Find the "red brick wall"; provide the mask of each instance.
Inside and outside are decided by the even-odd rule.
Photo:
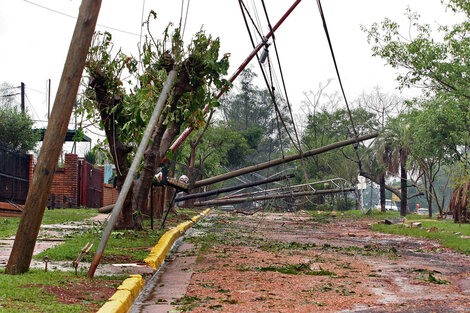
[[[87,173],[93,165],[89,164],[83,159],[83,173],[79,173],[80,169],[79,164],[80,160],[76,154],[66,154],[64,168],[56,168],[49,196],[51,200],[51,194],[55,194],[55,207],[75,207],[86,204],[86,198],[78,199],[86,195],[85,191],[87,184],[87,178],[82,175]],[[99,183],[103,184],[104,174],[104,170],[100,168],[93,168],[93,172],[98,171],[94,175],[98,175],[95,181],[95,186],[93,188],[103,195],[99,195],[99,201],[101,206],[101,200],[105,198],[105,188]],[[115,201],[109,204],[115,203],[117,191],[110,189],[112,190],[107,190],[108,194],[106,197],[107,201]],[[30,167],[29,171],[30,183],[32,182],[33,170],[33,156],[31,156]],[[74,200],[64,204],[64,196]],[[83,193],[79,195],[81,188]],[[79,176],[82,180],[82,182],[79,181]]]
[[[103,187],[103,202],[102,200],[103,206],[114,204],[115,204],[119,195],[117,189],[113,188],[113,186],[109,184],[104,184]]]
[[[56,202],[58,197],[60,197],[60,201],[63,202],[63,196],[70,198],[75,199],[75,205],[77,202],[78,188],[77,184],[78,180],[78,158],[76,154],[65,154],[65,163],[64,168],[57,168],[56,171],[51,188],[50,194],[56,194]]]
[[[33,176],[34,164],[34,157],[31,153],[30,155],[29,172],[29,183],[31,184]]]

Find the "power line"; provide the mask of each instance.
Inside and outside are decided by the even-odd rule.
[[[23,1],[35,6],[39,7],[41,8],[55,13],[61,15],[74,19],[77,19],[77,17],[51,8],[47,7],[31,1],[27,0],[23,0]],[[109,26],[97,23],[96,25],[101,27],[120,32],[125,33],[131,35],[140,37],[140,35],[129,31],[124,30]]]
[[[46,95],[46,93],[32,88],[27,86],[26,87],[27,89],[41,94]]]
[[[243,7],[242,12],[245,19],[246,21],[245,13],[244,13],[245,11],[251,21],[252,25],[262,40],[265,41],[263,38],[265,37],[261,34],[261,32],[259,28],[258,28],[249,11],[245,5],[243,1],[239,1],[240,5]],[[251,38],[251,34],[249,30],[249,25],[248,25],[245,20],[246,26],[250,34],[250,38]],[[255,46],[253,40],[251,40],[253,45],[254,46]]]
[[[141,19],[140,31],[139,38],[139,46],[140,48],[142,38],[142,34],[144,22],[143,20],[144,16],[145,4],[145,0],[143,0],[142,8]]]
[[[17,86],[15,87],[8,87],[1,89],[0,88],[0,92],[6,91],[7,90],[21,88],[21,86]]]
[[[188,1],[187,4],[185,18],[183,26],[183,29],[181,34],[181,38],[183,38],[185,31],[187,20],[188,18],[188,14],[189,10],[190,0],[186,0]]]
[[[350,108],[343,86],[341,78],[337,64],[334,52],[327,25],[320,0],[317,0],[318,9],[322,20],[323,26],[327,39],[334,64],[337,76],[348,113],[353,130],[355,136],[357,139],[358,135],[352,116]],[[353,147],[357,150],[357,146]]]
[[[304,177],[307,183],[309,181],[309,177],[306,170],[301,144],[296,127],[291,105],[289,99],[283,73],[279,55],[275,38],[273,34],[273,40],[278,66],[280,72],[285,98],[289,111],[294,131],[295,136],[297,141],[298,149],[299,154],[300,152],[301,159],[300,159],[304,174]],[[270,31],[273,33],[272,27],[270,21],[264,1],[262,0],[262,4]]]
[[[277,114],[279,115],[279,119],[280,119],[283,125],[290,140],[296,149],[300,151],[300,147],[297,147],[296,143],[293,139],[282,116],[277,104],[274,92],[274,88],[273,84],[270,85],[267,78],[266,74],[263,68],[263,66],[258,55],[256,55],[263,77],[267,86]],[[249,29],[249,26],[248,21],[245,14],[246,7],[244,5],[242,0],[239,0],[240,7],[243,15],[246,27],[248,31],[251,42],[253,47],[255,47],[253,37]],[[254,23],[253,19],[251,23]],[[262,37],[261,39],[264,41]],[[245,10],[242,9],[245,8]]]
[[[15,94],[11,94],[1,95],[1,97],[10,97],[18,95],[20,95],[20,93],[13,93]]]
[[[26,98],[26,99],[28,102],[32,110],[38,119],[39,120],[40,118],[35,109],[34,108],[34,107],[29,99],[30,98],[26,95],[28,94],[25,94]]]

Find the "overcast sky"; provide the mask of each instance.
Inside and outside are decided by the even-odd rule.
[[[0,0],[0,41],[2,45],[0,61],[0,83],[5,81],[17,87],[23,81],[26,85],[28,109],[34,120],[46,120],[47,110],[45,91],[47,78],[52,80],[52,104],[56,92],[75,24],[75,19],[40,7],[41,6],[72,16],[78,16],[79,0]],[[396,92],[396,71],[384,65],[382,60],[372,57],[370,48],[366,40],[366,34],[361,31],[360,25],[368,26],[387,17],[400,22],[403,26],[407,26],[403,13],[408,6],[421,14],[423,20],[431,24],[451,24],[455,17],[446,11],[440,0],[322,0],[323,8],[346,93],[351,101],[363,92],[369,90],[378,85],[388,92]],[[298,114],[304,91],[315,90],[319,83],[336,76],[315,0],[303,0],[275,34],[290,99]],[[229,76],[248,55],[252,49],[237,0],[190,0],[185,37],[187,41],[202,25],[208,33],[221,38],[221,53],[231,53]],[[122,48],[124,52],[136,55],[141,27],[143,0],[103,0],[97,30],[107,30],[113,34],[115,45]],[[169,21],[178,22],[180,17],[181,1],[145,0],[144,17],[152,9],[157,12],[158,20],[152,24],[152,33],[158,38]],[[271,23],[275,24],[285,11],[293,4],[295,0],[265,0]],[[259,0],[244,0],[251,7],[254,1],[258,6],[258,13],[265,34],[268,30]],[[336,80],[331,89],[338,89]],[[252,63],[255,70],[259,72],[257,64]],[[116,28],[126,32],[117,31],[106,27]],[[41,127],[46,123],[38,123]]]

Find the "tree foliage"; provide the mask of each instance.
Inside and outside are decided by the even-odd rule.
[[[13,107],[0,107],[0,141],[12,147],[14,150],[25,153],[33,149],[40,137],[40,134],[34,131],[33,126],[34,123],[26,113],[19,111],[17,107],[11,106]]]
[[[218,106],[216,91],[225,88],[230,88],[229,82],[222,78],[228,68],[228,54],[219,58],[220,40],[207,35],[203,30],[196,33],[190,44],[185,47],[180,37],[180,30],[170,26],[164,32],[161,40],[155,40],[150,31],[140,50],[140,56],[136,58],[126,55],[120,50],[114,53],[110,34],[98,35],[94,41],[88,57],[86,69],[89,78],[82,109],[88,118],[98,123],[106,133],[106,143],[117,169],[117,185],[121,186],[127,174],[130,158],[142,136],[169,72],[174,68],[177,72],[177,77],[145,153],[140,175],[134,182],[133,192],[128,198],[128,208],[132,202],[132,210],[127,210],[123,218],[125,227],[132,227],[132,211],[137,212],[136,227],[140,229],[142,220],[139,212],[146,207],[147,196],[158,165],[165,156],[171,159],[168,149],[183,127],[190,126],[199,127],[204,124],[203,109],[205,105],[212,107]],[[157,17],[152,11],[147,22],[148,27],[152,16]]]
[[[468,87],[470,83],[470,40],[468,35],[470,31],[470,12],[468,2],[457,0],[450,0],[445,3],[451,10],[463,18],[463,22],[450,26],[439,26],[436,34],[430,25],[421,23],[419,15],[407,9],[406,14],[410,23],[407,37],[397,23],[387,19],[380,23],[374,23],[369,29],[363,28],[367,33],[369,41],[372,45],[373,55],[383,58],[391,66],[405,71],[397,77],[401,87],[422,87],[424,92],[425,101],[413,101],[408,103],[414,108],[426,111],[426,120],[434,122],[433,140],[441,141],[450,154],[445,157],[453,158],[459,149],[466,151],[470,143],[470,92]],[[442,36],[442,41],[436,39]]]
[[[267,161],[280,154],[281,150],[281,139],[283,147],[287,152],[289,145],[286,136],[285,130],[280,126],[281,133],[279,138],[278,122],[273,104],[268,90],[259,88],[255,86],[253,81],[257,76],[249,67],[240,74],[240,81],[238,85],[238,92],[232,92],[222,99],[221,104],[221,109],[223,120],[228,128],[242,135],[246,140],[249,148],[246,155],[246,159],[235,162],[229,167],[234,168],[244,165],[250,165],[262,162]],[[281,101],[279,105],[282,111],[283,117],[288,124],[289,121],[285,114],[285,106]]]

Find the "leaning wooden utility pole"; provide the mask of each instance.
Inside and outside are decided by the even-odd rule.
[[[374,133],[363,135],[356,138],[353,138],[341,141],[325,146],[315,149],[307,151],[302,154],[296,154],[288,156],[278,159],[270,161],[247,167],[220,175],[195,182],[193,188],[201,187],[222,181],[249,173],[278,165],[300,159],[301,157],[305,157],[304,158],[319,154],[341,147],[377,137],[379,133],[375,132]]]
[[[102,0],[83,0],[79,10],[79,14],[69,49],[67,57],[45,136],[28,194],[6,270],[6,274],[18,274],[28,271],[45,209],[54,174],[61,151],[85,64],[86,58],[92,39]]]

